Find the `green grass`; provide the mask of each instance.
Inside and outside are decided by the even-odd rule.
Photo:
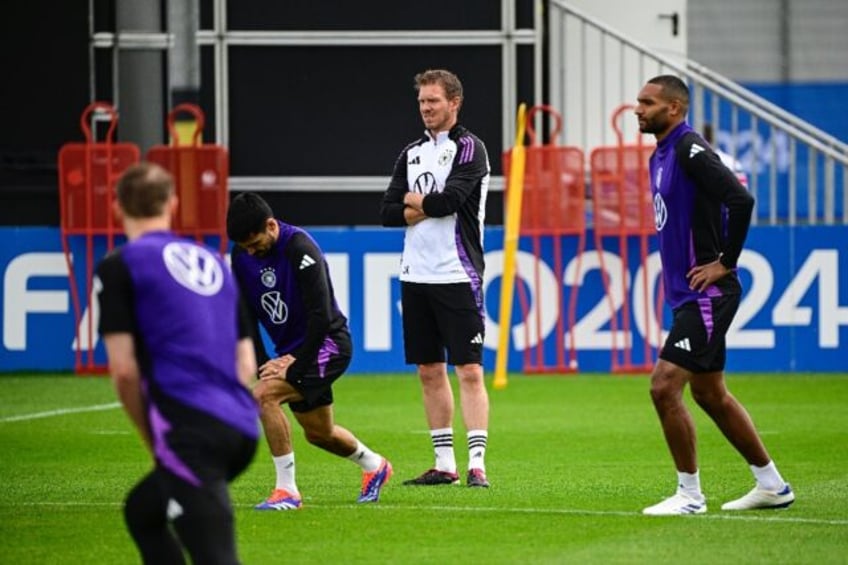
[[[251,509],[273,486],[273,468],[264,442],[249,470],[232,485],[240,554],[244,563],[666,563],[844,563],[848,552],[848,375],[730,376],[729,387],[749,410],[779,468],[796,490],[798,501],[789,510],[730,513],[720,511],[720,503],[745,493],[754,484],[749,469],[697,407],[693,411],[698,427],[702,483],[711,509],[707,515],[675,518],[641,517],[640,510],[671,493],[675,485],[674,471],[648,396],[648,380],[643,377],[513,377],[506,391],[491,391],[491,421],[487,466],[492,489],[402,487],[401,482],[433,464],[417,380],[413,376],[345,376],[336,386],[336,418],[367,444],[391,458],[396,474],[377,505],[354,505],[359,486],[358,468],[306,444],[296,427],[297,478],[306,503],[300,512],[259,513]],[[115,403],[110,381],[103,378],[0,376],[0,563],[131,563],[139,560],[122,522],[120,505],[126,491],[149,467],[144,451],[120,408],[14,420],[17,416]],[[455,426],[459,467],[465,467],[464,429],[459,418]]]

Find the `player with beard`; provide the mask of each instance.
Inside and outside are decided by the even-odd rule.
[[[255,507],[259,510],[293,510],[302,507],[302,498],[295,480],[295,467],[290,424],[280,405],[287,403],[310,443],[340,457],[346,458],[362,468],[362,480],[358,503],[377,502],[382,488],[393,474],[390,462],[363,444],[349,431],[334,422],[332,385],[346,370],[351,360],[352,346],[347,320],[337,305],[327,264],[322,251],[306,231],[274,218],[271,208],[264,199],[254,193],[242,193],[231,201],[227,215],[227,234],[235,244],[232,256],[232,268],[246,303],[270,338],[275,349],[275,358],[269,359],[258,333],[254,337],[259,364],[259,380],[253,390],[260,407],[260,417],[276,470],[276,484],[270,497]]]
[[[722,505],[722,510],[743,510],[787,507],[796,499],[766,450],[747,411],[728,390],[725,383],[726,333],[738,308],[742,291],[736,267],[749,229],[754,200],[706,142],[685,122],[689,104],[689,89],[677,76],[663,75],[650,79],[639,92],[635,112],[641,132],[655,135],[658,144],[650,160],[650,178],[666,299],[673,312],[672,326],[651,376],[651,396],[677,471],[677,493],[642,512],[648,515],[701,514],[708,509],[701,489],[696,450],[695,424],[681,397],[688,383],[695,402],[706,412],[749,465],[757,485],[743,497]]]

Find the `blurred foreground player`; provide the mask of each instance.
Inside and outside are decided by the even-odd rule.
[[[248,466],[256,450],[258,435],[257,406],[246,384],[257,371],[247,314],[239,309],[238,292],[230,272],[215,251],[176,236],[169,229],[177,203],[172,176],[156,164],[144,163],[128,168],[117,184],[116,215],[122,220],[128,242],[105,257],[95,270],[100,307],[99,331],[105,343],[109,367],[119,399],[153,457],[155,467],[130,491],[124,506],[125,522],[145,564],[185,563],[184,550],[194,563],[232,564],[238,562],[228,484]]]

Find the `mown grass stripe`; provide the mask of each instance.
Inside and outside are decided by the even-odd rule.
[[[40,412],[0,418],[0,423],[26,421],[70,414],[110,410],[120,407],[120,403],[112,403],[97,405],[62,409]]]

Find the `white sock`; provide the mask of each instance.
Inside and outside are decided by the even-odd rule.
[[[357,440],[356,450],[350,456],[346,457],[361,467],[363,471],[368,473],[376,471],[380,466],[382,462],[382,457],[369,449],[369,448]]]
[[[678,492],[681,492],[697,500],[703,500],[703,495],[701,491],[699,472],[697,469],[693,474],[678,471]]]
[[[431,429],[430,433],[435,455],[435,468],[440,471],[456,473],[456,463],[453,445],[453,432],[452,428],[442,428],[440,429]]]
[[[468,430],[467,435],[469,454],[468,470],[479,469],[485,473],[485,456],[487,445],[487,430]]]
[[[760,467],[752,465],[750,467],[753,473],[759,488],[770,491],[779,492],[784,488],[786,484],[772,460],[767,465]]]
[[[276,489],[283,489],[293,494],[299,494],[295,479],[295,462],[294,453],[293,452],[278,457],[274,456],[272,457],[276,470]]]

